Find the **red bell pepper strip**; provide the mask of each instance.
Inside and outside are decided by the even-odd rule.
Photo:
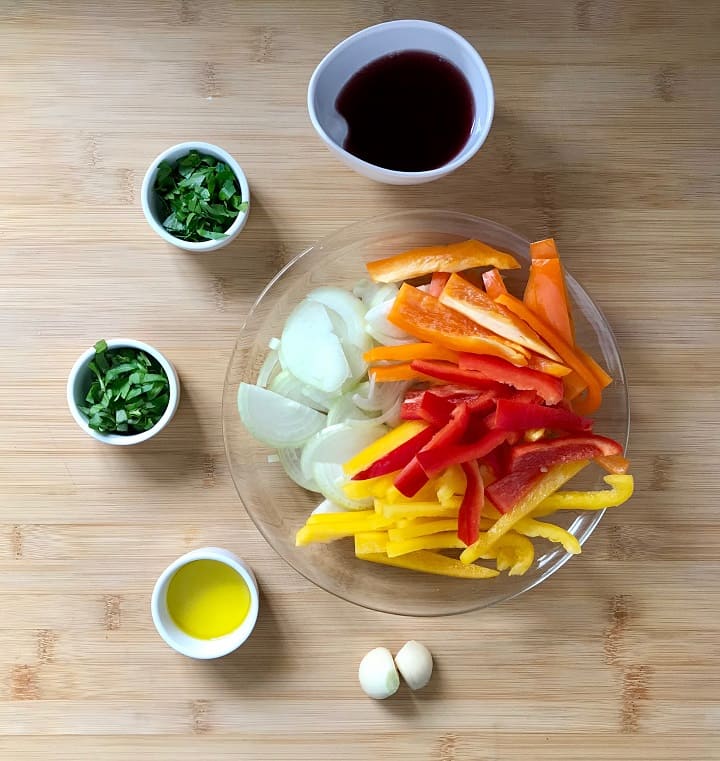
[[[439,297],[449,278],[451,273],[447,272],[435,272],[432,276],[428,289],[428,293],[435,298]]]
[[[532,468],[508,472],[486,488],[486,498],[502,513],[508,513],[525,496],[530,492],[535,484],[545,477],[546,473]]]
[[[467,483],[466,488],[458,514],[458,522],[457,537],[466,545],[471,545],[478,539],[481,515],[484,502],[484,486],[478,465],[476,461],[470,461],[462,464],[462,468],[465,474]]]
[[[460,440],[466,430],[470,417],[470,413],[466,405],[461,403],[455,407],[447,424],[433,435],[420,451],[428,451],[435,448],[442,449]],[[407,497],[413,497],[429,479],[419,462],[416,455],[405,466],[395,479],[394,486]]]
[[[592,420],[581,417],[569,411],[556,407],[549,407],[537,404],[529,404],[510,399],[499,399],[494,413],[488,422],[490,428],[508,431],[525,431],[529,429],[542,428],[573,432],[579,432],[592,431]]]
[[[419,417],[438,429],[447,424],[456,405],[449,397],[444,397],[428,392],[424,392],[421,398],[418,412]]]
[[[549,404],[556,404],[562,400],[564,389],[562,379],[525,367],[518,367],[500,358],[466,353],[459,353],[459,366],[461,370],[467,370],[476,372],[490,379],[512,386],[517,389],[534,391]]]
[[[426,449],[418,453],[417,458],[428,477],[432,477],[439,472],[455,464],[462,464],[487,457],[493,451],[507,439],[507,433],[503,431],[490,431],[476,441],[464,444],[458,443],[447,445],[441,448]]]
[[[354,475],[351,480],[364,480],[388,474],[401,469],[407,465],[414,457],[432,438],[435,432],[432,427],[427,427],[385,455],[374,462],[370,466]]]
[[[558,464],[588,459],[602,456],[622,454],[622,447],[618,442],[605,437],[594,435],[573,435],[559,438],[519,444],[513,447],[510,456],[510,465],[512,471],[531,469],[538,471],[542,469],[546,470]]]
[[[401,419],[408,420],[424,419],[420,413],[420,406],[425,395],[431,394],[436,397],[450,402],[453,406],[462,402],[466,404],[472,413],[482,414],[493,409],[497,394],[493,391],[481,391],[477,389],[469,389],[457,386],[448,385],[436,387],[430,390],[412,390],[407,393],[401,406]]]
[[[458,383],[478,389],[501,391],[503,385],[477,372],[460,369],[458,366],[448,362],[427,360],[413,360],[410,365],[414,370],[430,377],[454,383]]]
[[[494,268],[483,273],[482,277],[486,292],[494,300],[499,294],[508,293],[508,291],[502,276],[498,269]]]

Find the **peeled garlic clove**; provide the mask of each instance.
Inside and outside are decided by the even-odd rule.
[[[412,639],[402,647],[395,657],[396,666],[405,681],[412,690],[420,689],[427,685],[431,678],[433,667],[432,655],[424,645]]]
[[[372,650],[366,654],[359,665],[358,676],[360,684],[364,692],[369,696],[376,699],[384,699],[389,697],[397,691],[400,681],[392,655],[388,649],[380,647]]]

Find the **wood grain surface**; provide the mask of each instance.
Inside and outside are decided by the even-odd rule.
[[[720,758],[720,530],[718,523],[720,325],[720,3],[606,0],[483,2],[294,2],[161,0],[126,2],[0,0],[0,357],[0,758],[10,761],[281,759],[412,759],[416,761],[622,761]],[[568,265],[605,311],[618,337],[628,372],[632,401],[631,451],[638,490],[630,505],[607,515],[581,555],[532,593],[486,611],[438,620],[408,619],[370,612],[335,599],[295,574],[271,551],[242,510],[227,470],[219,426],[224,371],[245,313],[267,279],[298,250],[340,226],[387,211],[422,207],[458,209],[497,220],[532,238],[555,235]],[[487,143],[473,161],[442,182],[407,189],[374,184],[340,165],[317,139],[306,116],[305,87],[315,64],[341,38],[375,22],[405,16],[446,22],[469,39],[484,56],[496,85],[497,115]],[[247,558],[258,574],[264,595],[258,629],[245,647],[222,662],[193,662],[170,651],[153,631],[148,599],[157,574],[179,553],[209,543],[221,543]],[[100,336],[131,336],[155,344],[174,360],[185,395],[171,428],[147,445],[125,451],[99,444],[80,432],[65,407],[65,381],[76,355]],[[233,246],[198,257],[165,246],[145,223],[137,195],[145,168],[161,149],[188,138],[224,145],[244,165],[254,204],[247,228]],[[411,637],[425,642],[435,652],[437,672],[427,690],[380,703],[363,697],[356,680],[357,663],[367,650],[380,644],[396,649]]]

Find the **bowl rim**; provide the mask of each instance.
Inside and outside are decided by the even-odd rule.
[[[562,568],[573,556],[565,551],[545,569],[539,576],[524,586],[495,600],[481,601],[458,610],[419,612],[396,611],[381,605],[368,605],[338,591],[329,588],[296,567],[287,557],[277,550],[253,512],[247,508],[230,462],[229,447],[229,436],[226,424],[226,406],[228,396],[225,392],[228,387],[232,365],[237,349],[238,338],[234,347],[225,376],[221,407],[221,420],[225,453],[231,478],[240,502],[260,534],[275,553],[293,570],[314,585],[340,599],[366,609],[388,614],[407,617],[435,618],[472,613],[514,599],[538,586]],[[333,239],[366,229],[369,223],[386,222],[419,215],[431,216],[436,215],[472,223],[480,223],[503,233],[528,246],[531,241],[506,226],[488,219],[462,212],[439,209],[406,209],[354,222],[314,241],[294,257],[277,272],[262,290],[249,310],[241,326],[238,336],[244,332],[262,300],[275,284],[298,262],[317,248],[326,248],[332,246]],[[580,290],[602,319],[618,360],[619,376],[614,379],[624,390],[625,403],[623,411],[625,424],[624,451],[628,450],[631,423],[630,412],[630,399],[626,373],[616,337],[604,313],[581,284],[565,269],[566,278]],[[588,540],[604,516],[606,508],[596,512],[586,527],[576,537],[581,546]]]
[[[75,400],[75,391],[80,381],[81,374],[95,355],[94,345],[87,349],[77,358],[68,376],[66,391],[67,402],[73,419],[84,432],[97,440],[107,444],[122,446],[128,446],[141,443],[153,437],[166,427],[173,417],[178,407],[180,398],[180,384],[178,374],[170,360],[156,348],[142,341],[125,338],[106,339],[107,349],[132,348],[143,351],[158,362],[167,376],[169,385],[169,398],[167,406],[161,417],[154,426],[146,431],[130,435],[124,435],[116,433],[103,433],[96,431],[89,426],[86,417],[80,410]]]
[[[340,41],[324,56],[314,69],[308,84],[306,101],[309,118],[316,132],[327,146],[338,153],[346,163],[355,164],[367,171],[377,172],[388,178],[402,180],[413,180],[417,182],[438,179],[456,170],[474,157],[487,139],[494,119],[495,101],[494,86],[488,68],[479,52],[467,39],[451,28],[436,22],[418,19],[398,19],[373,25],[360,30]],[[381,28],[392,27],[419,27],[432,29],[453,39],[476,62],[482,82],[487,94],[488,105],[485,113],[486,121],[473,136],[472,132],[466,143],[457,155],[441,166],[433,169],[420,171],[407,171],[390,169],[366,161],[351,153],[331,138],[318,119],[315,100],[318,79],[328,64],[344,50],[358,40],[376,33]],[[408,47],[404,50],[410,50],[414,48]],[[477,114],[475,121],[480,118]]]
[[[245,225],[250,211],[250,190],[247,178],[241,166],[231,154],[220,146],[202,141],[186,141],[169,147],[156,156],[147,169],[141,186],[141,203],[144,214],[149,225],[159,237],[174,246],[190,252],[207,252],[219,249],[234,240]],[[173,235],[164,228],[150,208],[150,198],[154,193],[153,187],[159,164],[173,155],[172,161],[176,161],[181,157],[188,154],[192,150],[214,156],[230,166],[238,182],[243,200],[248,203],[247,209],[238,213],[231,226],[225,231],[226,237],[221,239],[195,242],[185,241]]]

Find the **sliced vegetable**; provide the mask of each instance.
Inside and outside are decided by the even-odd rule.
[[[405,344],[397,346],[378,346],[366,352],[363,357],[366,362],[370,364],[381,361],[408,362],[415,359],[439,359],[457,363],[458,353],[445,347],[429,343],[419,343]]]
[[[388,557],[396,557],[420,550],[445,549],[464,549],[467,545],[459,539],[456,531],[446,532],[423,536],[397,541],[390,541],[387,543],[386,550]]]
[[[601,436],[588,434],[582,435],[578,434],[565,436],[553,439],[545,439],[540,441],[520,443],[512,447],[510,455],[510,464],[511,470],[542,469],[548,469],[558,464],[602,456],[621,454],[623,449],[617,441]]]
[[[439,300],[404,282],[388,316],[389,321],[406,332],[424,341],[441,345],[455,350],[500,356],[518,365],[526,365],[528,352],[522,347],[487,330],[463,315],[441,304]]]
[[[372,497],[354,499],[350,498],[343,489],[349,479],[340,464],[331,462],[314,462],[312,469],[312,476],[317,485],[318,491],[327,499],[349,510],[355,511],[365,509],[373,505]]]
[[[314,474],[314,467],[316,463],[336,463],[340,465],[353,457],[385,434],[386,430],[383,426],[365,426],[361,427],[353,426],[347,423],[341,423],[326,427],[315,434],[308,440],[303,449],[301,457],[301,468],[306,477],[310,479]]]
[[[394,449],[381,456],[367,467],[353,476],[353,480],[363,480],[377,477],[403,469],[412,461],[415,456],[434,436],[434,432],[431,427],[427,427]]]
[[[527,517],[517,522],[514,527],[515,531],[527,537],[539,537],[547,539],[552,542],[561,544],[569,554],[581,554],[581,548],[580,543],[574,535],[562,528],[556,525],[536,520],[533,518]]]
[[[326,499],[321,502],[312,512],[307,521],[308,523],[312,520],[314,516],[330,514],[340,514],[345,513],[348,511],[341,506],[334,503]]]
[[[413,368],[409,362],[405,362],[392,365],[371,367],[369,371],[370,378],[376,382],[389,382],[418,380],[428,380],[424,375]]]
[[[503,278],[498,269],[494,268],[483,273],[482,277],[486,292],[490,298],[494,300],[498,295],[509,292],[508,291]]]
[[[536,354],[532,354],[528,360],[528,367],[534,370],[548,374],[559,378],[563,378],[569,375],[572,371],[569,367]]]
[[[431,574],[461,578],[480,578],[484,579],[493,578],[498,575],[498,571],[474,564],[463,564],[458,560],[444,556],[438,553],[425,550],[421,550],[390,559],[386,553],[356,554],[359,559],[367,561]]]
[[[473,414],[481,415],[485,412],[489,412],[493,408],[498,395],[497,390],[491,390],[485,391],[451,384],[437,386],[430,390],[412,390],[406,394],[401,406],[401,418],[409,420],[426,419],[421,416],[421,407],[426,396],[430,395],[444,400],[453,405],[461,402],[465,403]]]
[[[357,473],[366,469],[375,462],[418,434],[430,428],[425,422],[417,421],[408,421],[387,433],[354,457],[344,463],[343,467],[346,473],[350,475]]]
[[[354,535],[355,551],[357,556],[375,553],[380,553],[385,554],[387,545],[389,540],[387,531],[374,531],[372,532],[359,532]]]
[[[279,461],[289,478],[306,490],[318,492],[319,490],[311,474],[307,474],[302,470],[301,459],[303,450],[300,446],[295,448],[281,448],[277,450]]]
[[[612,474],[626,474],[630,467],[630,461],[621,455],[606,455],[606,456],[595,457],[595,462],[608,472]]]
[[[469,240],[447,245],[424,247],[410,250],[394,256],[371,262],[366,265],[371,278],[377,282],[398,282],[437,272],[455,272],[482,266],[492,266],[501,269],[516,269],[521,266],[514,257],[509,254],[499,251],[477,240]]]
[[[528,349],[556,361],[560,358],[535,331],[512,313],[494,301],[488,294],[459,275],[453,274],[449,279],[439,298],[440,303],[462,314],[483,328]]]
[[[375,531],[390,525],[391,521],[374,513],[367,517],[363,516],[356,519],[350,512],[346,520],[323,524],[314,523],[305,525],[296,532],[295,546],[303,546],[316,542],[328,542],[354,535],[359,532]]]
[[[488,423],[491,428],[506,431],[526,431],[530,429],[548,428],[555,430],[574,432],[581,432],[590,431],[592,427],[592,421],[559,407],[552,407],[531,403],[525,403],[510,399],[497,399],[495,411]]]
[[[337,400],[337,396],[324,393],[303,384],[287,370],[281,370],[271,381],[269,387],[271,391],[321,412],[327,412],[332,404]]]
[[[543,517],[559,510],[599,510],[619,506],[625,503],[632,496],[634,488],[634,480],[632,475],[606,475],[603,480],[612,488],[608,490],[590,491],[557,491],[543,500],[533,512],[533,517]]]
[[[486,391],[492,391],[499,395],[503,390],[503,385],[491,379],[485,375],[472,371],[460,369],[457,365],[447,362],[431,360],[415,360],[410,363],[415,371],[427,376],[452,383]]]
[[[437,298],[440,294],[445,286],[451,274],[447,272],[434,272],[427,292],[432,296]]]
[[[461,369],[473,371],[491,380],[509,385],[519,390],[528,390],[535,391],[547,404],[557,404],[563,399],[563,385],[560,379],[556,378],[526,367],[517,367],[503,359],[495,357],[461,353],[459,357],[459,365]]]
[[[388,529],[388,538],[393,541],[400,541],[443,532],[457,532],[458,522],[456,518],[446,518],[448,519],[425,520],[414,520],[409,522],[406,526]]]
[[[507,435],[505,431],[494,430],[489,432],[477,440],[467,443],[458,443],[435,448],[427,451],[421,451],[417,456],[419,463],[427,475],[431,477],[453,465],[462,465],[466,463],[485,458],[498,447],[506,441]]]
[[[457,528],[457,536],[461,543],[466,546],[472,544],[479,538],[480,522],[484,500],[484,487],[477,462],[470,461],[462,464],[462,468],[467,480],[467,486],[458,515]]]
[[[261,387],[241,382],[238,391],[238,409],[244,425],[255,438],[264,443],[277,448],[299,447],[325,425],[326,416],[316,410]]]
[[[341,317],[346,338],[355,346],[364,351],[370,350],[372,342],[365,330],[365,319],[366,309],[361,301],[344,288],[334,287],[320,287],[314,289],[307,294],[306,299],[320,303]]]

